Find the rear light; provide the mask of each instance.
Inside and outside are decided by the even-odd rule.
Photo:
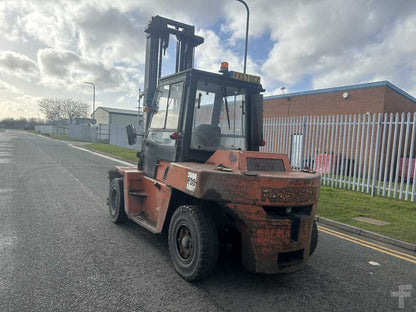
[[[171,134],[170,137],[172,140],[177,140],[179,137],[179,133],[175,132]]]
[[[265,146],[266,143],[265,140],[262,140],[259,145],[261,146]]]

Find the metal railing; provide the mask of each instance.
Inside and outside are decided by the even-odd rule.
[[[416,168],[415,163],[416,113],[410,114],[371,114],[320,116],[310,116],[270,118],[264,120],[264,135],[266,144],[261,151],[288,154],[293,169],[298,170],[306,167],[322,174],[322,185],[353,190],[368,193],[373,196],[377,195],[415,201],[415,186]]]

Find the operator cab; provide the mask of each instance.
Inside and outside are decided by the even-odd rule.
[[[221,63],[221,74],[211,73],[193,69],[195,47],[204,42],[202,37],[195,35],[195,27],[159,16],[153,16],[145,29],[146,37],[146,54],[144,88],[145,127],[143,144],[139,156],[138,170],[144,170],[146,176],[155,177],[159,161],[178,162],[190,161],[205,162],[217,149],[229,149],[258,151],[262,141],[262,96],[260,92],[264,91],[260,83],[260,77],[234,72],[229,72],[227,63]],[[176,37],[175,73],[162,77],[163,59],[172,36]],[[137,137],[133,126],[127,126],[129,143],[134,144]]]
[[[186,161],[205,162],[217,149],[247,150],[258,151],[262,141],[262,97],[259,93],[263,90],[259,83],[233,79],[233,73],[227,71],[222,74],[216,74],[193,69],[189,69],[182,72],[160,78],[153,105],[155,109],[153,113],[148,114],[148,122],[149,126],[143,147],[143,169],[147,176],[154,177],[158,162],[162,160],[170,162],[182,162]],[[246,74],[244,77],[255,77]]]

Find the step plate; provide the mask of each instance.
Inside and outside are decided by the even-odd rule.
[[[157,233],[156,228],[156,223],[153,222],[141,214],[142,215],[130,215],[128,216],[130,220],[131,220],[138,224],[147,229],[153,233]]]

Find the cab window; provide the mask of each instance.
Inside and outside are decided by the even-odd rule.
[[[193,127],[190,148],[195,149],[209,151],[214,151],[218,149],[233,149],[246,150],[246,131],[245,98],[246,90],[244,89],[220,84],[208,81],[198,80],[195,98],[195,106],[193,116]]]
[[[179,112],[181,100],[183,89],[183,82],[180,82],[169,85],[161,86],[158,91],[158,95],[157,100],[158,110],[153,116],[150,128],[153,129],[169,129],[176,130],[178,125],[179,117]]]
[[[148,138],[151,141],[155,143],[167,145],[174,145],[175,141],[170,138],[171,133],[177,130],[179,120],[180,106],[182,98],[183,88],[183,82],[179,82],[168,85],[160,86],[157,92],[158,95],[156,101],[158,109],[153,115],[151,120]]]

